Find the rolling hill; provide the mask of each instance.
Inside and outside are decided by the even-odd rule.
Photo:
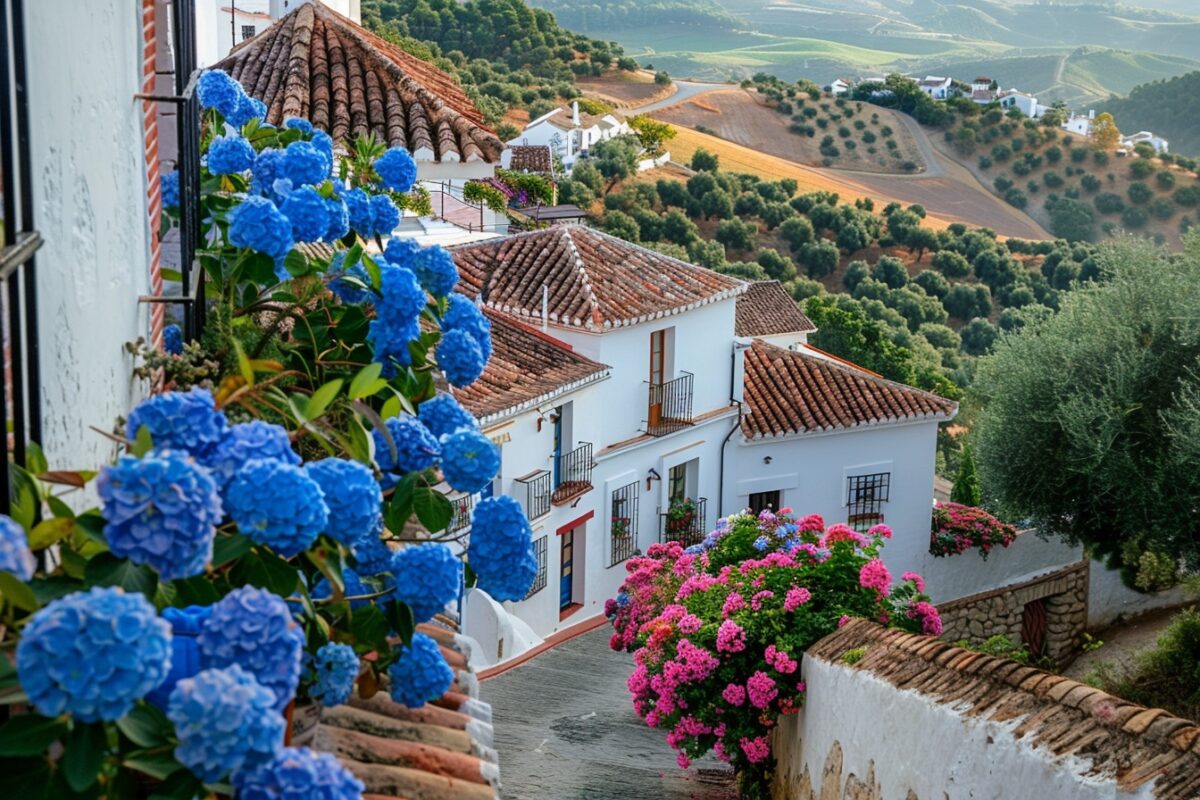
[[[1190,156],[1200,156],[1200,127],[1196,124],[1200,117],[1200,70],[1171,79],[1138,86],[1124,99],[1112,99],[1102,105],[1102,110],[1112,113],[1118,126],[1130,133],[1145,129],[1153,131],[1169,139],[1172,152]]]

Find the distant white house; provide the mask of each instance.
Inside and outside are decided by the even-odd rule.
[[[588,152],[592,146],[624,134],[632,134],[632,129],[624,118],[612,112],[594,115],[581,112],[577,100],[568,107],[559,107],[530,122],[519,136],[509,142],[509,146],[533,145],[546,145],[561,159],[564,166],[570,171],[577,157]]]
[[[971,84],[972,93],[981,92],[994,91],[993,87],[996,83],[992,78],[984,76],[979,76],[974,79]]]
[[[1131,149],[1137,145],[1143,143],[1150,144],[1158,154],[1168,153],[1169,149],[1169,144],[1168,140],[1149,131],[1140,131],[1140,132],[1127,136],[1121,138],[1121,146]]]
[[[973,89],[970,98],[973,102],[979,105],[988,105],[996,101],[997,97],[995,92],[989,89]]]
[[[1038,117],[1040,107],[1036,97],[1013,88],[999,92],[997,96],[1002,107],[1006,109],[1017,108],[1026,116],[1032,118]]]
[[[938,100],[946,100],[950,95],[952,80],[950,77],[933,76],[927,76],[918,82],[918,87],[933,99]]]
[[[829,90],[832,95],[840,95],[845,94],[852,90],[856,83],[853,79],[839,77],[834,79],[829,85]]]
[[[222,59],[238,44],[254,37],[300,5],[314,0],[198,0],[195,5],[197,64],[202,67],[214,64]],[[361,23],[361,0],[316,0],[356,23]]]
[[[1080,115],[1072,114],[1068,120],[1062,124],[1062,128],[1067,131],[1081,136],[1089,136],[1095,116],[1095,111],[1090,109],[1087,115]]]

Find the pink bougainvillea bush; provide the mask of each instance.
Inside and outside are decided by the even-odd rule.
[[[794,713],[803,702],[805,689],[798,667],[804,650],[855,615],[914,632],[940,635],[941,623],[918,574],[906,573],[896,582],[877,555],[892,531],[881,524],[863,535],[840,523],[826,527],[818,515],[798,519],[787,509],[758,515],[740,514],[718,521],[718,527],[701,544],[686,548],[677,543],[659,544],[626,563],[629,574],[617,598],[608,601],[606,609],[616,631],[609,642],[614,649],[633,652],[635,666],[628,683],[636,712],[652,727],[663,730],[681,768],[710,751],[735,767],[744,800],[766,798],[773,764],[768,737],[780,714]]]
[[[1014,526],[1001,521],[983,509],[952,502],[938,502],[933,510],[931,532],[930,553],[936,556],[958,555],[973,547],[977,548],[985,560],[994,547],[1008,547],[1015,539],[1017,534]]]

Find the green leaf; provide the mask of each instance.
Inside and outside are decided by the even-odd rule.
[[[56,496],[51,495],[47,497],[47,504],[51,512],[55,517],[74,520],[75,516],[74,511],[69,506]]]
[[[310,420],[318,418],[323,414],[336,398],[345,382],[339,378],[328,382],[317,389],[310,398],[306,412],[306,419]]]
[[[74,791],[81,792],[96,783],[107,748],[107,738],[103,723],[84,724],[76,721],[66,741],[65,752],[60,764],[62,772],[68,784]]]
[[[352,634],[358,643],[371,646],[373,649],[386,651],[386,641],[389,629],[388,621],[384,614],[377,605],[372,604],[353,611],[350,628]]]
[[[369,256],[364,253],[362,259],[364,267],[371,280],[371,286],[377,291],[381,291],[381,270],[374,260]]]
[[[362,245],[356,241],[346,252],[342,267],[343,274],[349,272],[353,266],[355,266],[362,257],[364,252]]]
[[[413,512],[414,491],[417,481],[421,477],[421,473],[410,473],[401,478],[395,487],[391,499],[385,511],[386,522],[389,529],[398,532],[403,530]]]
[[[33,550],[40,550],[58,542],[70,535],[76,527],[74,519],[67,517],[57,517],[39,522],[28,535],[29,547]]]
[[[154,601],[157,577],[150,567],[136,565],[126,559],[120,558],[110,553],[100,553],[88,562],[85,572],[85,580],[91,586],[119,586],[127,592],[141,592],[149,601]]]
[[[449,524],[453,517],[454,511],[452,503],[442,494],[427,486],[415,488],[413,498],[413,508],[418,518],[427,531],[434,533],[444,530]]]
[[[368,388],[375,385],[380,378],[383,366],[380,362],[372,362],[360,370],[351,381],[348,394],[351,400],[358,400],[372,395],[379,390]]]
[[[48,470],[48,462],[42,450],[38,444],[34,442],[28,442],[26,446],[27,450],[25,464],[26,469],[31,473],[36,475],[44,472]]]
[[[393,630],[405,645],[411,644],[415,630],[415,619],[411,608],[403,602],[395,601],[387,605],[387,611],[389,622]]]
[[[347,418],[347,428],[345,432],[347,454],[354,460],[366,465],[371,466],[370,443],[371,437],[356,414]]]
[[[173,725],[159,709],[148,703],[140,703],[128,714],[117,721],[117,728],[138,747],[151,748],[169,743],[174,731]]]
[[[192,605],[206,606],[215,603],[221,598],[221,594],[211,581],[204,574],[186,579],[177,579],[171,583],[176,593],[172,604],[176,607],[186,607]]]
[[[296,569],[277,555],[267,550],[254,550],[237,561],[230,573],[231,580],[237,585],[251,585],[266,589],[282,597],[288,597],[297,589],[299,578]]]
[[[399,416],[402,409],[402,404],[399,395],[392,395],[383,405],[380,412],[380,417],[385,420],[390,418]]]
[[[187,770],[180,770],[171,775],[149,795],[148,800],[192,800],[196,797],[204,795],[204,784],[193,774]]]
[[[47,797],[47,789],[52,777],[49,761],[43,757],[28,757],[17,759],[6,759],[0,772],[0,797],[27,800],[39,800]]]
[[[89,539],[98,543],[107,545],[104,533],[104,528],[106,525],[106,521],[97,511],[90,511],[77,517],[75,520],[78,530],[82,531]]]
[[[40,606],[34,593],[29,586],[8,572],[0,571],[0,593],[7,602],[22,610],[32,612],[37,610]]]
[[[0,756],[7,757],[34,756],[43,754],[50,745],[69,731],[65,720],[54,718],[48,718],[32,713],[12,717],[0,727]]]
[[[249,552],[253,546],[253,541],[239,533],[228,535],[217,535],[214,544],[212,562],[214,569],[221,567]]]
[[[240,375],[244,380],[248,386],[253,386],[255,382],[254,372],[241,344],[236,338],[231,340],[236,356]]]
[[[123,764],[126,768],[143,773],[159,780],[165,780],[174,773],[185,768],[167,751],[156,752],[149,750],[141,750],[131,753],[123,759]]]
[[[12,496],[10,516],[24,528],[28,530],[33,527],[39,506],[36,485],[32,477],[26,470],[15,464],[9,464],[12,484],[10,491]]]
[[[284,262],[284,266],[288,273],[295,277],[300,277],[308,274],[310,268],[307,256],[301,250],[293,248],[286,256]]]
[[[464,583],[466,588],[473,588],[477,583],[478,577],[471,567],[469,563],[464,563]]]
[[[45,605],[54,600],[82,589],[83,587],[79,581],[65,576],[52,576],[45,578],[35,578],[27,584],[36,598],[39,606]]]
[[[153,442],[151,434],[147,426],[142,425],[137,430],[133,444],[130,449],[131,454],[139,458],[143,456],[153,448]]]

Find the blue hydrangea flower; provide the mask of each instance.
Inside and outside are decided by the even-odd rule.
[[[426,305],[426,296],[413,271],[386,263],[380,264],[381,282],[381,298],[376,304],[377,316],[391,320],[405,322],[417,319]]]
[[[343,200],[328,197],[325,201],[329,218],[329,226],[325,233],[324,240],[330,242],[336,241],[346,236],[350,232],[349,214],[348,209]]]
[[[382,493],[372,471],[361,463],[339,458],[327,458],[322,460],[308,463],[305,467],[306,474],[323,490],[325,503],[328,509],[328,525],[326,531],[331,537],[348,546],[373,533],[381,518]]]
[[[171,664],[171,625],[157,617],[154,606],[141,594],[128,594],[116,587],[95,587],[88,591],[74,593],[51,602],[31,617],[16,648],[17,668],[21,684],[37,712],[50,718],[68,712],[81,722],[114,721],[128,713],[135,703],[165,679]]]
[[[424,248],[413,239],[394,236],[388,239],[384,249],[384,257],[390,264],[412,270],[415,262]]]
[[[443,657],[435,641],[425,634],[415,632],[410,646],[400,645],[395,651],[398,657],[388,669],[391,682],[391,696],[394,701],[410,708],[418,708],[442,696],[452,685],[454,678],[453,672]]]
[[[365,239],[371,237],[374,232],[372,221],[370,198],[363,190],[357,188],[343,192],[341,196],[347,207],[348,211],[350,227]]]
[[[753,547],[760,552],[765,551],[769,545],[769,539],[764,535],[760,535],[753,543]]]
[[[478,580],[477,586],[498,601],[518,601],[524,599],[536,576],[538,566],[532,545],[532,530],[519,503],[512,496],[502,495],[481,500],[474,509],[471,535],[468,547],[468,561]]]
[[[439,443],[417,418],[409,416],[388,418],[384,423],[392,440],[390,444],[378,429],[371,431],[375,448],[374,454],[376,463],[382,472],[402,474],[426,469],[434,465],[440,453]]]
[[[245,93],[240,84],[221,69],[213,69],[203,72],[196,84],[196,95],[202,107],[215,109],[232,124],[234,119],[239,118],[238,110]]]
[[[381,236],[390,235],[400,224],[400,210],[387,195],[375,195],[370,198],[370,205],[372,232]]]
[[[461,429],[478,429],[478,423],[474,416],[462,407],[454,397],[445,393],[441,393],[421,403],[418,409],[418,418],[438,440]]]
[[[470,494],[478,492],[495,477],[500,468],[500,455],[498,447],[477,430],[469,429],[451,434],[442,440],[441,468],[443,476],[452,488]]]
[[[174,751],[177,760],[205,782],[213,783],[225,776],[267,761],[282,749],[286,719],[275,709],[276,701],[273,691],[259,684],[252,675],[236,664],[220,669],[208,669],[180,681],[170,695],[167,716],[174,725],[179,744]]]
[[[171,355],[180,355],[183,351],[183,335],[180,326],[176,324],[169,324],[164,327],[163,332],[163,351]]]
[[[280,165],[280,177],[288,179],[296,186],[320,183],[329,177],[328,163],[320,150],[309,141],[297,141],[289,144],[285,150]]]
[[[332,258],[327,273],[332,279],[327,286],[331,292],[345,303],[350,304],[362,304],[376,299],[374,293],[368,288],[363,288],[342,279],[343,275],[357,280],[367,287],[371,285],[370,277],[361,261],[357,263],[348,271],[344,270],[345,251],[339,251]]]
[[[256,158],[256,154],[251,144],[241,136],[217,136],[212,141],[207,152],[207,167],[210,173],[217,175],[226,175],[244,172],[252,166]]]
[[[331,642],[324,645],[309,659],[308,676],[315,684],[309,688],[309,696],[319,701],[325,706],[333,706],[345,703],[350,696],[360,670],[360,661],[353,648],[345,644]]]
[[[342,571],[342,576],[344,589],[343,596],[352,597],[374,594],[383,588],[377,589],[364,583],[358,573],[351,569],[347,568]],[[332,586],[327,579],[323,578],[314,585],[310,595],[313,600],[323,600],[333,596]],[[371,604],[372,600],[350,600],[350,609],[355,610]],[[380,545],[387,549],[380,540]],[[387,551],[390,560],[391,552]]]
[[[423,248],[414,261],[412,268],[423,288],[436,297],[444,297],[450,294],[458,280],[458,271],[451,255],[446,249],[436,246]]]
[[[331,226],[328,202],[312,186],[304,186],[289,193],[279,210],[290,220],[293,239],[302,242],[315,242],[324,238]]]
[[[311,134],[314,129],[312,123],[306,119],[298,117],[289,117],[284,122],[285,128],[299,130],[305,134]]]
[[[227,428],[221,440],[209,453],[202,462],[210,471],[219,489],[223,492],[243,466],[251,460],[264,459],[297,465],[301,463],[301,459],[292,448],[287,431],[281,426],[260,420],[236,424]]]
[[[180,205],[180,177],[178,172],[174,170],[160,175],[160,188],[162,199],[162,204],[165,209],[177,209]]]
[[[399,147],[392,147],[376,160],[373,165],[383,187],[391,191],[406,192],[410,190],[416,178],[417,169],[414,161],[408,151]]]
[[[445,544],[423,544],[404,548],[395,554],[391,570],[396,580],[395,598],[409,605],[413,611],[416,622],[425,622],[459,597],[463,573],[462,563]]]
[[[447,310],[442,320],[441,327],[443,331],[461,330],[472,336],[478,344],[485,363],[490,358],[492,349],[491,344],[491,323],[474,303],[462,295],[454,294],[449,296]]]
[[[28,581],[32,578],[36,565],[36,560],[28,545],[28,540],[24,529],[8,516],[0,515],[0,571],[8,572],[22,581]]]
[[[270,459],[256,459],[245,464],[237,473],[225,491],[225,510],[238,526],[240,532],[255,541],[269,546],[285,558],[290,558],[310,546],[328,526],[328,511],[321,488],[300,466]]]
[[[250,195],[230,213],[229,241],[235,246],[248,248],[277,260],[284,258],[294,245],[291,222],[270,199]]]
[[[129,415],[126,427],[126,437],[135,441],[138,432],[143,426],[147,428],[156,447],[161,449],[182,450],[201,460],[223,438],[227,424],[224,413],[216,410],[214,398],[209,390],[196,387],[186,392],[174,391],[156,395],[140,403]]]
[[[239,129],[252,119],[261,119],[267,114],[267,108],[264,102],[256,98],[243,94],[241,100],[233,116],[226,118],[228,123]]]
[[[399,320],[380,315],[369,323],[367,339],[373,354],[373,360],[383,365],[382,375],[389,379],[396,374],[396,363],[406,366],[411,363],[410,343],[417,340],[420,335],[420,326],[417,319]]]
[[[694,555],[698,555],[704,552],[705,548],[703,544],[695,544],[697,545],[692,545],[684,549],[685,553]]]
[[[358,572],[363,575],[372,576],[384,573],[391,569],[392,564],[393,552],[382,539],[383,526],[379,525],[376,530],[353,545],[353,551]],[[395,483],[397,479],[389,476],[390,483]]]
[[[122,456],[116,464],[102,468],[96,484],[107,522],[104,529],[105,538],[114,555],[153,567],[165,581],[201,575],[211,557],[215,529],[223,519],[222,504],[216,485],[209,473],[181,452],[156,450],[141,458]]]
[[[444,334],[436,349],[437,363],[449,383],[456,387],[465,387],[474,382],[483,371],[485,364],[484,356],[476,339],[462,330],[452,330]]]
[[[254,193],[269,196],[274,194],[274,182],[280,177],[280,168],[283,151],[276,148],[267,148],[257,153],[252,169],[251,189]]]
[[[198,638],[204,623],[212,613],[211,606],[190,606],[185,608],[167,607],[161,613],[162,619],[169,623],[172,631],[170,668],[165,679],[144,698],[165,712],[168,705],[171,692],[180,680],[194,676],[202,669]]]
[[[362,800],[364,785],[347,770],[332,754],[315,752],[307,748],[289,748],[282,749],[271,761],[236,773],[232,778],[238,800]]]
[[[199,644],[204,666],[219,668],[237,664],[254,676],[258,683],[274,692],[276,710],[284,708],[293,698],[300,678],[304,640],[304,633],[293,620],[284,600],[267,590],[251,586],[244,586],[234,590],[214,605],[199,637]]]
[[[322,157],[324,165],[323,172],[326,176],[332,175],[334,164],[334,143],[331,136],[327,132],[318,130],[313,133],[310,142],[317,151]]]

